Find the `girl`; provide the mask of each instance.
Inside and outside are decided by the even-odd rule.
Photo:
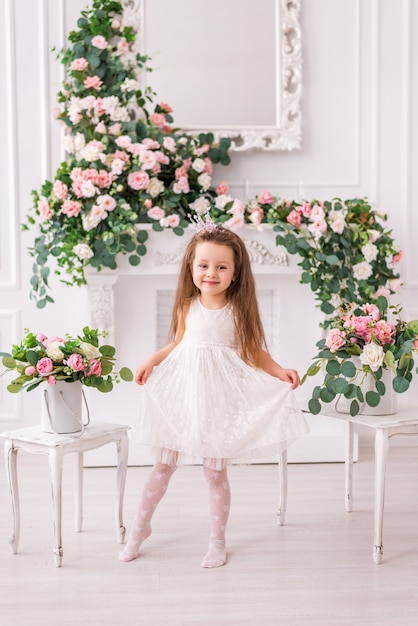
[[[135,559],[142,543],[151,533],[151,518],[176,468],[188,458],[201,458],[209,489],[210,511],[210,534],[208,551],[201,564],[205,568],[222,566],[226,561],[225,533],[230,507],[230,491],[226,466],[233,462],[270,456],[299,436],[307,432],[308,428],[292,392],[300,383],[297,371],[281,367],[267,353],[255,292],[255,284],[247,251],[241,238],[232,232],[207,222],[188,244],[181,268],[172,318],[172,342],[154,354],[137,369],[135,381],[144,386],[141,410],[141,421],[136,429],[136,440],[157,447],[157,461],[147,481],[129,539],[119,557],[123,562]]]

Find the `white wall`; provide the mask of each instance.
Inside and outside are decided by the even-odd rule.
[[[405,253],[401,271],[405,284],[401,297],[407,317],[418,318],[418,282],[414,270],[418,265],[418,248],[414,243],[414,234],[418,229],[418,214],[413,203],[418,191],[418,179],[412,175],[418,164],[418,70],[418,4],[412,0],[302,0],[301,18],[303,38],[303,139],[300,151],[269,153],[256,152],[234,153],[231,167],[218,169],[215,178],[228,180],[235,196],[253,195],[265,189],[290,197],[300,198],[301,187],[305,197],[323,198],[367,196],[374,205],[387,211],[397,240]],[[12,342],[20,339],[24,327],[50,333],[76,332],[90,320],[86,289],[54,287],[55,304],[40,312],[28,298],[31,260],[26,251],[34,236],[20,235],[20,226],[31,203],[30,192],[52,176],[63,155],[60,145],[60,131],[51,114],[62,70],[51,50],[52,46],[63,47],[66,32],[75,26],[76,20],[85,4],[85,0],[3,0],[0,6],[0,82],[3,86],[3,96],[0,100],[0,135],[2,144],[0,174],[2,194],[0,241],[0,350],[8,350]],[[39,422],[38,400],[33,393],[19,398],[10,397],[1,378],[0,389],[0,430]],[[295,311],[295,328],[301,328],[308,311]],[[417,382],[409,398],[418,402]],[[216,92],[205,97],[217,99]],[[312,355],[307,354],[302,357],[309,361]]]

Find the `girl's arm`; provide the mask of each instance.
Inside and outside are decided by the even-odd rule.
[[[258,367],[267,373],[285,382],[289,382],[294,390],[300,384],[300,380],[299,375],[297,371],[293,369],[287,369],[282,367],[272,359],[270,355],[264,350],[261,350],[258,365]]]
[[[166,359],[183,337],[185,328],[185,314],[181,313],[179,316],[178,328],[173,342],[170,343],[160,350],[154,353],[153,355],[137,368],[135,378],[136,383],[143,386],[147,381],[155,366],[159,365],[164,359]]]

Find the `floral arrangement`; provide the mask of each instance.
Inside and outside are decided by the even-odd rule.
[[[53,385],[60,381],[71,383],[79,381],[83,385],[95,388],[102,392],[112,391],[114,382],[118,383],[120,379],[127,381],[133,381],[133,374],[129,368],[124,367],[118,372],[114,371],[115,357],[115,347],[108,345],[99,345],[99,336],[105,337],[106,333],[85,327],[82,335],[73,338],[66,334],[65,338],[53,337],[48,338],[43,334],[36,335],[25,329],[23,340],[17,345],[13,345],[11,353],[0,352],[3,364],[6,369],[3,373],[17,370],[18,376],[7,386],[8,392],[15,393],[25,390],[31,391],[43,383]]]
[[[112,0],[93,0],[92,8],[83,11],[76,30],[69,34],[70,47],[57,55],[66,68],[67,78],[58,94],[59,109],[56,116],[65,131],[64,144],[68,157],[60,166],[53,181],[45,181],[39,192],[33,191],[33,202],[24,231],[37,224],[40,232],[29,251],[34,258],[31,295],[40,309],[53,300],[48,294],[50,269],[48,265],[50,257],[56,259],[58,276],[63,274],[62,282],[73,285],[85,284],[84,268],[86,264],[99,268],[116,268],[116,254],[128,254],[131,265],[138,265],[146,250],[147,232],[137,228],[139,223],[152,223],[155,230],[170,228],[179,236],[188,222],[189,206],[202,195],[209,198],[217,195],[211,185],[213,163],[229,164],[230,139],[225,138],[215,145],[212,133],[189,136],[174,129],[171,107],[165,103],[153,104],[153,93],[148,89],[142,92],[138,78],[140,72],[149,71],[149,58],[135,52],[136,35],[132,27],[124,22],[122,3]]]
[[[153,104],[153,93],[148,89],[142,92],[138,78],[140,73],[150,71],[149,58],[136,53],[136,34],[130,24],[124,21],[122,3],[112,0],[93,0],[92,8],[83,11],[76,30],[69,34],[69,48],[58,55],[68,74],[58,95],[60,106],[57,117],[65,132],[64,145],[69,158],[60,165],[53,181],[45,181],[39,191],[33,191],[33,203],[24,230],[37,226],[39,233],[29,251],[34,258],[31,295],[40,309],[53,300],[49,292],[50,262],[55,258],[56,272],[62,282],[71,285],[85,285],[85,266],[116,269],[118,254],[128,254],[130,264],[137,266],[147,251],[148,232],[140,226],[147,222],[156,232],[168,229],[181,236],[190,221],[188,214],[209,212],[214,222],[235,230],[249,223],[260,229],[266,223],[274,225],[277,245],[283,245],[288,253],[300,255],[301,282],[309,284],[324,314],[330,316],[343,301],[365,304],[381,295],[388,296],[397,291],[401,283],[396,267],[403,253],[395,247],[391,233],[381,223],[385,216],[375,211],[365,199],[298,202],[272,195],[268,190],[245,202],[229,195],[227,183],[212,187],[213,164],[229,165],[230,139],[224,138],[216,145],[212,133],[190,136],[173,128],[172,108],[164,102]]]
[[[325,368],[325,376],[322,384],[314,388],[309,405],[310,412],[317,415],[321,409],[321,402],[328,403],[333,402],[340,394],[350,401],[350,414],[355,417],[360,411],[363,402],[375,408],[387,390],[382,380],[383,369],[390,369],[393,373],[393,388],[395,392],[402,393],[408,390],[412,379],[414,366],[413,353],[418,351],[418,319],[406,322],[401,319],[401,310],[399,306],[389,306],[386,298],[380,295],[374,303],[358,306],[353,304],[342,306],[338,315],[332,319],[325,338],[321,339],[317,344],[319,351],[314,363],[301,380],[303,384],[308,376],[315,376]],[[389,313],[393,313],[394,323],[388,321]]]
[[[397,292],[402,283],[396,268],[402,257],[402,252],[396,248],[391,232],[381,224],[387,218],[372,208],[366,199],[358,199],[322,201],[317,200],[298,202],[275,196],[266,191],[245,203],[228,195],[228,186],[224,183],[217,187],[218,194],[212,206],[206,198],[201,198],[194,203],[194,208],[200,213],[208,211],[215,222],[236,230],[248,223],[262,228],[263,223],[274,224],[274,231],[278,232],[275,244],[284,246],[289,254],[297,254],[302,258],[298,264],[302,268],[301,282],[309,285],[316,295],[321,311],[330,316],[343,301],[352,301],[363,304],[382,296],[387,297]]]

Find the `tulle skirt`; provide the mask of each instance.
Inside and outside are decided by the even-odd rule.
[[[307,433],[309,429],[289,384],[247,365],[231,347],[211,345],[191,345],[181,342],[166,359],[154,371],[145,385],[140,388],[140,404],[138,418],[133,430],[133,437],[137,442],[151,446],[156,450],[157,459],[170,465],[178,465],[200,461],[213,468],[219,469],[230,463],[250,462],[271,457],[286,447],[297,438]]]

